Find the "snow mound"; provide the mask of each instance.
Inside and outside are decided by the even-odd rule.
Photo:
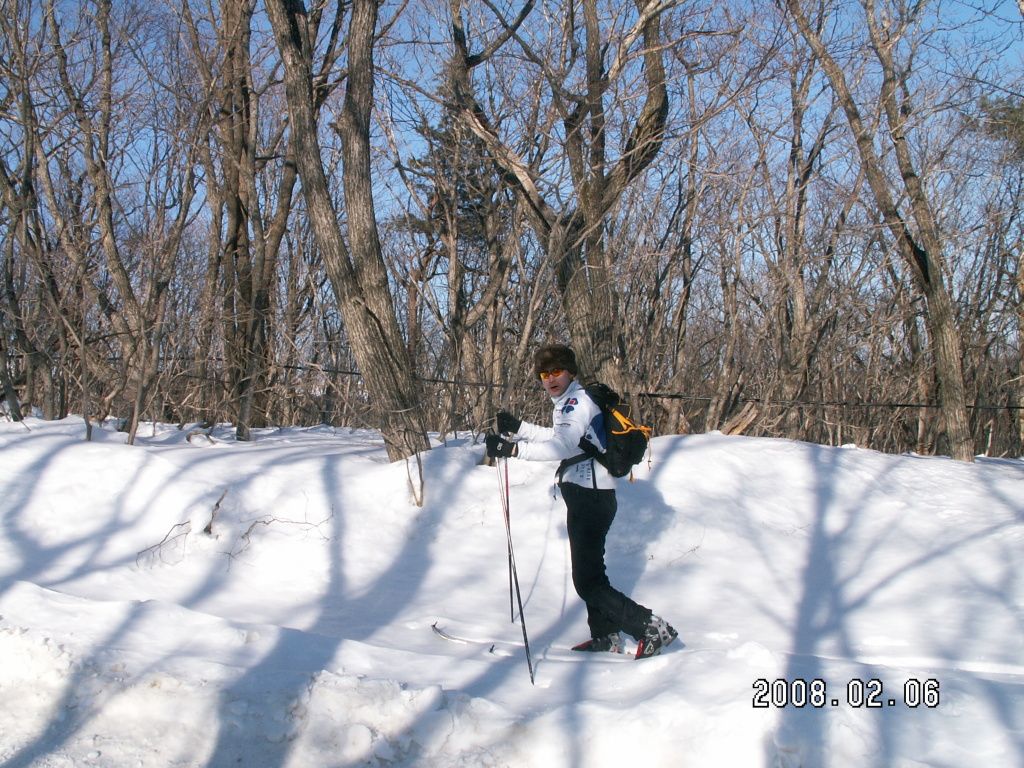
[[[566,652],[588,634],[584,612],[572,588],[563,517],[550,465],[509,461],[511,526],[535,673],[530,683],[518,617],[511,616],[507,544],[496,469],[481,465],[482,448],[465,435],[408,462],[389,464],[379,434],[325,427],[259,430],[251,444],[233,443],[229,427],[145,425],[135,446],[101,425],[87,443],[82,421],[0,423],[0,761],[6,768],[62,766],[308,768],[347,766],[595,767],[628,764],[784,768],[910,766],[1011,768],[1024,762],[1024,633],[1020,632],[1024,560],[1024,461],[980,459],[976,464],[716,434],[655,438],[652,463],[619,487],[619,512],[607,545],[611,582],[670,620],[681,639],[656,659],[607,663]],[[459,645],[439,639],[429,628],[436,622],[473,627],[484,642]]]

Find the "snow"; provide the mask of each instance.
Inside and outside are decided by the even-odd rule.
[[[705,767],[1018,766],[1024,763],[1024,461],[981,459],[972,466],[951,460],[715,434],[655,438],[650,464],[619,485],[619,511],[606,556],[613,583],[673,623],[681,637],[662,656],[640,661],[565,652],[588,635],[583,607],[572,590],[561,500],[552,494],[553,465],[509,461],[512,535],[536,678],[531,684],[519,624],[511,622],[507,544],[497,468],[482,465],[483,448],[462,435],[407,463],[389,464],[377,433],[325,427],[259,430],[250,444],[234,443],[227,425],[202,435],[194,426],[145,425],[133,447],[112,429],[97,425],[89,443],[81,419],[0,424],[0,761],[6,768],[74,766],[149,767],[522,766],[581,768],[626,765]],[[430,631],[433,624],[494,645],[448,643]],[[414,504],[413,483],[422,470],[424,504]]]

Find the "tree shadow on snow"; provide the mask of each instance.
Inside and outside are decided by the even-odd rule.
[[[896,627],[871,619],[873,606],[885,590],[906,579],[925,581],[929,567],[946,569],[954,564],[952,557],[1000,532],[1011,521],[992,528],[954,532],[942,543],[915,542],[922,548],[882,564],[877,554],[900,523],[868,535],[862,529],[872,516],[873,505],[888,501],[886,490],[907,457],[887,457],[878,473],[864,483],[864,494],[856,497],[840,486],[845,451],[841,449],[807,446],[808,470],[813,478],[812,511],[799,594],[789,628],[791,640],[782,680],[792,693],[794,683],[807,686],[821,680],[828,692],[820,706],[776,706],[779,727],[765,737],[765,764],[787,768],[813,768],[849,764],[895,768],[909,759],[927,764],[945,764],[954,757],[932,753],[936,736],[949,725],[942,703],[936,708],[906,704],[904,682],[938,678],[944,703],[971,689],[999,719],[1018,754],[1017,762],[1024,762],[1024,700],[1017,685],[1002,684],[958,668],[971,639],[986,637],[983,622],[973,627],[967,610],[958,637],[959,647],[943,647],[940,637],[933,638],[929,661],[896,657],[881,661],[861,643],[866,632],[896,640],[904,621],[912,625],[928,616],[929,604],[947,586],[925,587],[920,595],[921,614],[904,617]],[[1011,582],[1022,577],[1018,554],[1007,550],[1004,564]],[[874,743],[862,744],[858,736],[849,736],[861,727],[874,735]],[[991,594],[990,605],[1005,603],[1003,590]],[[861,755],[835,755],[835,750],[860,749]],[[1004,609],[1020,617],[1020,607],[1003,605]],[[870,707],[871,694],[878,690],[877,708]],[[860,723],[853,731],[845,730],[853,718]]]

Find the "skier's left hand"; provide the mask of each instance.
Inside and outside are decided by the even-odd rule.
[[[517,433],[523,421],[507,411],[499,411],[496,416],[496,421],[497,429],[500,434],[513,434]]]

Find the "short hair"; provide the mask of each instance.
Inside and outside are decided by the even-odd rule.
[[[571,348],[562,344],[549,344],[538,349],[534,357],[534,375],[538,377],[541,372],[559,368],[567,370],[575,376],[578,372],[576,356]]]

